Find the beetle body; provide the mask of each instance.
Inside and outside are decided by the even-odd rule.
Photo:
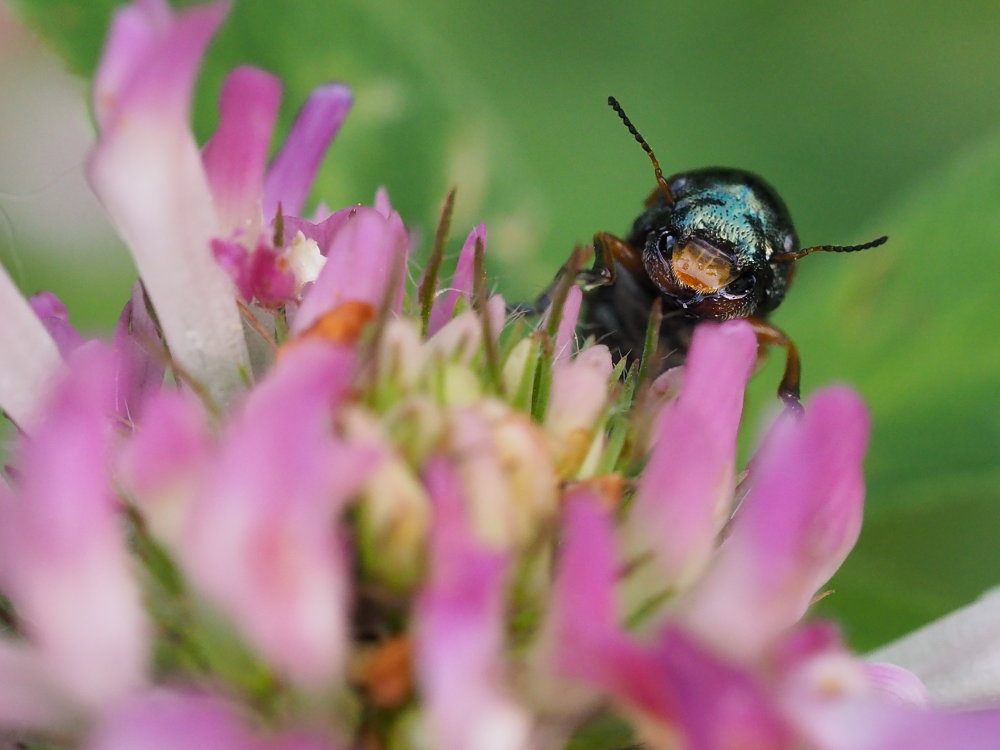
[[[659,192],[653,194],[649,207],[635,221],[625,243],[635,251],[643,266],[616,256],[615,283],[596,286],[588,292],[582,332],[611,347],[617,357],[635,358],[641,355],[650,308],[658,297],[663,301],[659,370],[681,363],[696,322],[706,319],[723,320],[740,317],[764,317],[781,303],[795,270],[792,263],[772,263],[767,259],[778,251],[797,250],[797,240],[788,211],[780,198],[766,182],[750,172],[725,168],[708,168],[671,176],[667,181],[676,202],[670,206]],[[677,254],[679,265],[703,264],[700,275],[686,274],[693,288],[678,281],[672,262]],[[713,291],[712,269],[730,279],[724,286]],[[675,250],[686,247],[692,249],[681,257]]]
[[[749,319],[761,345],[781,345],[786,351],[786,368],[777,394],[790,406],[799,408],[799,356],[791,340],[765,319],[783,301],[794,275],[796,260],[815,251],[853,252],[884,244],[886,236],[861,245],[843,246],[825,245],[800,249],[789,212],[777,192],[754,173],[730,168],[706,168],[664,177],[653,152],[612,97],[608,100],[653,162],[658,184],[625,240],[601,231],[594,236],[595,264],[580,276],[588,293],[580,332],[608,345],[617,359],[635,360],[642,354],[649,317],[657,299],[663,312],[655,361],[648,364],[654,373],[682,363],[696,324],[703,320]]]

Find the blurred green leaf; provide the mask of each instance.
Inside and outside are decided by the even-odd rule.
[[[837,593],[824,601],[822,609],[843,617],[860,647],[873,646],[965,603],[1000,580],[1000,298],[1000,136],[969,153],[953,167],[929,178],[874,225],[872,234],[889,233],[889,245],[854,257],[822,257],[822,264],[803,261],[802,270],[816,277],[817,284],[794,290],[780,317],[803,351],[807,383],[840,378],[860,388],[871,406],[873,421],[866,528],[857,549],[831,585]]]

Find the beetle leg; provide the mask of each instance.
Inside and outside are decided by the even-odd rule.
[[[801,366],[798,351],[791,339],[781,330],[765,320],[758,318],[749,318],[759,346],[780,346],[784,348],[786,353],[786,361],[784,373],[777,392],[778,397],[784,402],[785,406],[795,412],[802,412],[802,407],[800,401],[800,386]]]
[[[641,253],[628,243],[606,232],[600,232],[594,235],[593,244],[595,259],[591,269],[576,271],[574,280],[586,291],[602,286],[614,285],[617,277],[617,266],[620,265],[635,273],[642,272]],[[544,313],[551,303],[553,293],[567,272],[568,262],[561,267],[551,282],[532,303],[518,303],[507,307],[508,314],[538,315]]]
[[[593,268],[577,273],[577,280],[588,290],[600,286],[608,286],[615,284],[617,273],[617,266],[621,265],[634,273],[642,271],[642,263],[641,254],[633,246],[617,237],[605,232],[599,232],[594,235],[593,242],[595,258]]]
[[[571,256],[559,269],[551,281],[532,303],[516,303],[507,305],[507,315],[519,314],[517,315],[531,316],[542,315],[547,311],[553,300],[553,296],[559,287],[563,283],[567,273],[573,273],[573,282],[579,282],[583,271],[577,270],[586,259],[587,249],[577,246]]]

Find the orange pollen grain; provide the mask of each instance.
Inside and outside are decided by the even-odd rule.
[[[302,337],[317,337],[338,344],[355,344],[359,338],[366,325],[376,317],[376,309],[370,303],[358,300],[348,300],[329,311],[316,320],[316,322],[302,333]]]
[[[409,639],[404,636],[399,636],[386,641],[367,654],[356,675],[357,681],[366,691],[373,705],[383,708],[394,708],[403,704],[409,697],[413,686],[412,663],[412,649]]]
[[[612,473],[596,476],[586,479],[570,482],[565,485],[566,491],[576,488],[583,488],[591,491],[600,499],[601,505],[608,512],[615,512],[621,504],[627,481],[621,474]]]

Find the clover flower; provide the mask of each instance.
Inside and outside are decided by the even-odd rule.
[[[684,367],[650,383],[591,341],[573,349],[581,292],[562,284],[547,317],[536,327],[507,316],[503,298],[487,293],[483,268],[486,227],[473,228],[444,289],[437,278],[451,201],[418,290],[405,285],[410,236],[382,190],[374,204],[300,216],[319,160],[350,108],[345,86],[323,85],[310,97],[273,162],[266,158],[280,92],[276,79],[253,68],[237,68],[224,83],[216,135],[199,149],[188,125],[190,95],[203,51],[228,9],[221,1],[175,13],[161,0],[137,0],[116,14],[93,90],[99,138],[89,163],[90,182],[134,256],[141,277],[109,343],[82,339],[52,294],[24,300],[0,273],[0,405],[21,429],[0,492],[0,736],[32,746],[92,748],[446,748],[460,750],[626,746],[700,750],[994,747],[1000,712],[935,709],[912,673],[850,655],[831,624],[805,620],[810,604],[855,543],[861,523],[867,416],[858,396],[842,386],[819,392],[797,416],[778,417],[745,473],[738,473],[735,450],[746,384],[757,356],[754,334],[742,320],[698,328]]]

